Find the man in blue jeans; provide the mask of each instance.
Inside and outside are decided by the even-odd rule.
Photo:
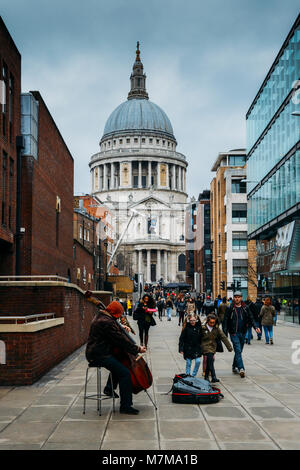
[[[239,373],[242,378],[245,377],[245,369],[242,357],[242,353],[245,341],[245,337],[248,327],[254,327],[256,331],[259,335],[260,331],[255,321],[252,312],[242,300],[242,293],[238,291],[234,293],[233,301],[230,306],[226,308],[224,320],[223,330],[226,335],[230,334],[231,341],[235,352],[232,368],[233,373]]]

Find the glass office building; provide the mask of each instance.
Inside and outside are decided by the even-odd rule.
[[[248,208],[248,239],[257,239],[258,290],[260,294],[270,294],[274,297],[283,300],[283,314],[290,320],[300,322],[299,305],[300,301],[300,169],[300,15],[299,15],[285,41],[246,115],[247,123],[247,186]]]

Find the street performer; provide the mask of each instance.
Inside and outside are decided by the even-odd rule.
[[[115,391],[118,384],[120,392],[120,413],[136,415],[140,411],[132,407],[132,384],[129,370],[118,360],[113,356],[113,349],[117,348],[135,356],[139,353],[146,353],[146,347],[142,346],[138,346],[134,343],[122,332],[123,327],[128,331],[128,326],[121,325],[118,320],[124,313],[123,306],[118,301],[113,301],[104,309],[100,309],[98,313],[92,321],[86,348],[86,357],[88,362],[98,366],[103,367],[112,372],[113,390],[111,390],[110,380],[108,380],[103,392],[108,396],[114,394],[115,398],[119,398]],[[88,290],[85,295],[88,300],[92,301],[91,294]]]

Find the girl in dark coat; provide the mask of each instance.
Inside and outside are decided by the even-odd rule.
[[[195,363],[192,375],[194,377],[196,376],[200,365],[202,353],[201,343],[202,341],[202,329],[201,322],[197,322],[196,317],[192,316],[186,325],[181,334],[179,340],[179,351],[183,356],[186,361],[186,374],[191,376],[191,368],[193,358]]]

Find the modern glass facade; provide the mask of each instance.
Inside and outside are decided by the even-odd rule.
[[[262,133],[292,89],[296,81],[299,80],[300,72],[300,28],[297,24],[293,33],[286,46],[282,51],[272,71],[267,79],[259,96],[250,109],[247,116],[247,149],[250,150]]]
[[[300,26],[299,15],[285,43],[272,67],[271,72],[249,110],[247,114],[247,188],[249,202],[248,207],[248,231],[250,235],[292,207],[300,201],[300,118],[291,113],[299,111],[300,106],[298,94],[296,88],[300,86]]]
[[[300,229],[299,223],[300,215],[300,116],[296,115],[300,112],[300,15],[299,15],[247,114],[247,186],[248,208],[248,239],[257,239],[257,263],[258,295],[268,294],[283,301],[282,315],[286,320],[300,322],[299,308],[300,302]]]

